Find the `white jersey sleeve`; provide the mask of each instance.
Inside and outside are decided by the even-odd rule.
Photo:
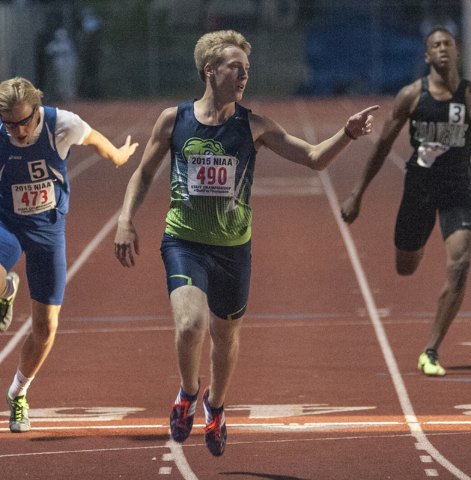
[[[86,138],[91,134],[91,127],[76,114],[65,110],[57,109],[57,114],[55,136],[55,140],[58,154],[63,159],[65,159],[72,145],[81,145]]]

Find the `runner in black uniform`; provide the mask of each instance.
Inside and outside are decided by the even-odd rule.
[[[437,210],[444,241],[458,229],[471,229],[471,168],[470,164],[471,140],[470,118],[465,105],[465,93],[469,82],[463,79],[450,100],[435,100],[428,89],[428,80],[425,76],[421,81],[422,85],[419,103],[410,117],[410,137],[414,151],[406,166],[407,170],[403,199],[398,214],[395,233],[395,245],[399,250],[414,251],[424,246],[435,224]]]
[[[433,229],[438,211],[440,226],[445,243],[447,259],[447,279],[439,299],[437,312],[432,330],[424,352],[420,355],[418,367],[429,375],[445,375],[445,370],[438,362],[437,350],[460,307],[464,296],[471,253],[471,131],[470,127],[471,89],[469,81],[460,80],[457,68],[458,51],[455,40],[451,33],[443,27],[437,27],[427,36],[425,60],[430,66],[430,74],[403,88],[396,97],[391,117],[386,121],[380,138],[359,182],[348,199],[342,204],[342,216],[347,223],[353,222],[359,213],[362,196],[368,185],[380,169],[401,129],[409,118],[411,143],[414,151],[407,165],[403,197],[398,213],[395,232],[396,268],[399,275],[410,275],[416,270],[422,258],[425,245]]]
[[[129,182],[115,240],[115,254],[124,267],[134,266],[133,252],[139,252],[139,240],[131,221],[145,197],[155,174],[167,154],[171,151],[171,203],[161,250],[167,273],[167,283],[176,329],[176,342],[181,382],[181,387],[171,411],[170,426],[173,439],[178,442],[185,442],[191,431],[199,389],[199,369],[204,338],[209,327],[211,339],[211,383],[203,392],[203,404],[206,420],[205,437],[208,448],[215,457],[224,454],[226,431],[223,403],[238,354],[239,334],[249,294],[251,217],[250,196],[256,153],[263,146],[291,161],[319,170],[326,168],[355,138],[371,132],[371,114],[378,106],[368,108],[348,119],[346,126],[329,139],[317,145],[312,145],[285,132],[276,122],[247,110],[240,105],[248,77],[250,45],[242,35],[231,30],[207,33],[198,42],[195,49],[195,58],[199,76],[206,86],[203,98],[163,110],[156,123],[140,164]]]

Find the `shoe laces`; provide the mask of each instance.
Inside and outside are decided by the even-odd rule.
[[[429,348],[431,349],[427,349],[425,353],[429,359],[431,364],[436,365],[436,363],[438,360],[438,355],[437,350]]]
[[[175,403],[171,406],[177,410],[178,417],[177,418],[177,424],[180,426],[185,426],[185,422],[188,416],[188,412],[192,402],[191,401],[182,399],[179,403]]]
[[[29,409],[29,406],[24,395],[16,399],[12,400],[12,405],[14,409],[14,412],[16,421],[20,421],[23,419],[23,415],[24,409]]]
[[[220,440],[221,428],[220,428],[222,416],[223,416],[223,411],[219,414],[214,416],[211,421],[204,427],[205,433],[214,433],[215,438],[216,442]]]

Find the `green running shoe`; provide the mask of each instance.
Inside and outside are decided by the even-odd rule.
[[[28,413],[29,406],[26,401],[26,395],[18,396],[11,400],[7,389],[6,399],[9,406],[11,412],[9,425],[11,433],[20,433],[27,432],[31,429],[30,424]]]
[[[426,375],[437,376],[442,376],[446,374],[445,370],[438,362],[438,355],[436,349],[428,349],[423,353],[419,357],[418,369],[423,371]]]
[[[13,302],[15,298],[17,293],[20,280],[18,275],[14,272],[10,272],[6,277],[12,279],[14,287],[14,292],[12,296],[7,300],[0,298],[0,331],[6,331],[10,325],[13,317]]]

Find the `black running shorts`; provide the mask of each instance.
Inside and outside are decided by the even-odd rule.
[[[444,241],[455,231],[465,229],[471,230],[471,167],[467,165],[460,168],[454,168],[450,170],[418,167],[412,167],[407,170],[404,182],[404,191],[396,221],[394,242],[397,249],[408,251],[416,251],[425,245],[434,227],[438,211],[441,232]]]

